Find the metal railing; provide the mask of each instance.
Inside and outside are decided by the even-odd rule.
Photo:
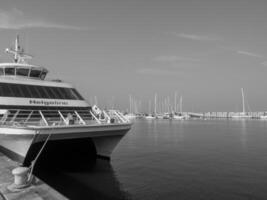
[[[87,109],[79,110],[31,110],[24,109],[8,109],[4,110],[0,110],[0,126],[62,126],[75,125],[79,125],[83,126],[83,125],[106,124],[117,124],[126,123],[130,122],[118,111],[114,110],[104,110],[99,113],[95,113],[91,110]]]

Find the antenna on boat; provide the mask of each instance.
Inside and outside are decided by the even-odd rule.
[[[32,56],[24,53],[24,49],[22,48],[21,47],[19,43],[19,35],[17,35],[16,38],[15,43],[15,47],[14,49],[10,48],[8,48],[5,50],[7,54],[8,53],[13,54],[14,58],[14,62],[17,63],[26,63],[25,59],[32,59]]]

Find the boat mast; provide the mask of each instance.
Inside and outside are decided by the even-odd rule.
[[[98,105],[97,96],[94,96],[94,99],[95,105]]]
[[[182,113],[182,95],[180,98],[180,113]]]
[[[149,99],[149,115],[151,115],[151,101]]]
[[[138,113],[138,103],[136,99],[134,102],[134,113]]]
[[[243,113],[245,113],[245,103],[244,100],[245,102],[244,97],[244,91],[242,87],[241,89],[242,97],[242,101]]]
[[[131,95],[129,95],[129,102],[130,104],[129,113],[132,113],[132,104]]]
[[[24,53],[24,49],[22,48],[21,47],[19,43],[19,35],[17,35],[15,40],[15,44],[14,48],[8,48],[4,51],[6,51],[6,53],[12,54],[14,58],[13,58],[15,63],[24,63],[26,62],[25,59],[31,59],[32,57],[33,56]]]
[[[155,93],[154,106],[154,115],[156,115],[157,109],[157,93]]]
[[[176,114],[177,110],[177,102],[176,101],[177,93],[175,91],[174,100],[174,111]]]
[[[167,108],[169,114],[170,112],[170,99],[168,95],[167,97]]]

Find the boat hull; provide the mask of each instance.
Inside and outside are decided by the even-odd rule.
[[[15,128],[0,128],[0,147],[1,151],[11,158],[21,163],[25,166],[29,166],[36,157],[38,153],[42,147],[48,137],[47,149],[53,146],[54,151],[64,152],[63,149],[64,148],[70,149],[75,146],[85,146],[85,149],[90,146],[91,148],[87,151],[92,151],[90,155],[110,159],[111,154],[114,149],[123,136],[129,131],[131,124],[113,124],[111,125],[104,125],[82,126],[71,126],[49,127]]]
[[[234,115],[232,116],[231,117],[231,118],[236,119],[250,119],[253,117],[250,115]]]
[[[19,135],[15,135],[5,134],[0,133],[0,151],[6,155],[10,158],[21,163],[23,163],[24,159],[25,158],[30,147],[33,143],[34,135],[30,134],[25,135],[23,134]]]
[[[172,119],[177,120],[184,120],[185,118],[185,116],[181,116],[175,115],[175,117],[174,115]]]
[[[266,115],[262,115],[261,117],[260,115],[260,119],[265,120],[267,120],[267,116]]]

